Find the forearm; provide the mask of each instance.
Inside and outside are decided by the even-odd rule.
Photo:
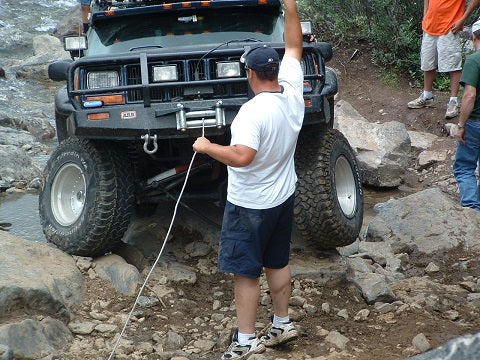
[[[291,56],[300,60],[302,56],[303,48],[303,40],[301,27],[297,9],[296,0],[284,0],[285,10],[285,54]]]
[[[479,4],[480,0],[470,0],[464,14],[460,20],[464,24],[465,22]]]
[[[462,99],[458,125],[464,126],[465,125],[473,110],[475,101],[475,96],[470,95],[465,93]]]
[[[425,18],[428,8],[429,4],[429,0],[424,0],[424,10],[423,15]]]
[[[237,146],[225,146],[213,143],[209,143],[203,152],[216,160],[221,162],[226,165],[234,167],[243,167],[249,165],[251,161],[248,156],[241,151]]]

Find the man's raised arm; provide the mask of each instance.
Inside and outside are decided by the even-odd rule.
[[[285,10],[285,55],[295,58],[300,61],[302,57],[303,47],[303,41],[302,32],[297,9],[296,0],[284,0]]]

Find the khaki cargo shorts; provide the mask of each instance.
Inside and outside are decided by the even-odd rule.
[[[421,71],[429,71],[437,69],[440,73],[458,71],[462,69],[462,56],[461,52],[462,48],[461,40],[458,34],[454,34],[450,31],[448,34],[439,36],[431,35],[424,32],[423,35],[421,49]]]

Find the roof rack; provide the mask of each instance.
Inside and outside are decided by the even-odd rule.
[[[194,2],[190,0],[95,0],[95,7],[92,12],[99,11],[107,11],[113,9],[121,9],[159,5],[179,3],[186,2]],[[253,3],[265,5],[269,3],[277,4],[279,0],[238,0],[238,2],[249,3]],[[228,3],[235,3],[235,0],[201,0],[197,1],[193,0],[196,2],[209,3],[218,3],[219,6],[221,2],[224,5]]]

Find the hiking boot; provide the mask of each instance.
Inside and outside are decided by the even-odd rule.
[[[455,117],[458,116],[460,109],[458,102],[453,101],[449,101],[448,105],[447,103],[447,108],[445,116],[446,119],[450,119]]]
[[[291,320],[285,323],[278,327],[274,327],[272,323],[266,335],[262,336],[260,340],[265,346],[270,347],[278,345],[284,343],[288,342],[298,337],[298,333]]]
[[[432,107],[433,105],[433,97],[428,99],[424,99],[423,94],[421,96],[416,99],[411,101],[407,104],[408,108],[415,109],[417,109],[427,107]]]
[[[239,360],[242,359],[248,359],[246,358],[253,354],[262,353],[265,349],[265,345],[261,343],[257,337],[253,337],[249,339],[250,343],[247,345],[240,345],[238,342],[238,330],[236,330],[231,344],[227,350],[221,358],[222,360],[235,359]]]

